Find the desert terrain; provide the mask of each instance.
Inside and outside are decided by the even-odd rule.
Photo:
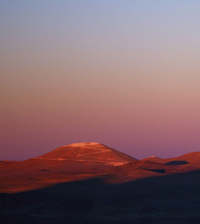
[[[0,217],[1,223],[67,223],[71,224],[80,223],[189,223],[200,223],[200,152],[189,153],[175,158],[163,159],[156,157],[151,157],[139,160],[99,143],[91,142],[86,143],[77,143],[60,147],[46,154],[20,162],[12,161],[0,161]]]

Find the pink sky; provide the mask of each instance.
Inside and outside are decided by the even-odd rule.
[[[177,156],[194,151],[199,151],[200,143],[199,135],[200,131],[200,91],[199,45],[200,33],[198,27],[200,3],[196,1],[189,2],[176,0],[163,2],[154,0],[150,1],[102,1],[98,3],[88,0],[83,5],[82,1],[73,1],[41,2],[33,1],[16,3],[15,1],[2,1],[0,9],[0,24],[2,35],[0,42],[1,49],[0,54],[1,63],[0,70],[1,123],[0,134],[0,159],[21,160],[41,155],[58,147],[76,142],[83,142],[94,141],[102,143],[139,159],[154,155],[164,158]]]

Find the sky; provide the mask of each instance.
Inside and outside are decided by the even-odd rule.
[[[199,27],[200,15],[200,0],[194,0],[91,0],[0,0],[0,124],[0,160],[23,160],[42,155],[58,147],[78,142],[99,142],[139,159],[145,158],[153,155],[163,158],[179,156],[189,152],[200,151],[200,68],[199,64],[200,56],[200,31]]]

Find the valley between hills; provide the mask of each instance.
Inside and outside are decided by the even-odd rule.
[[[14,161],[0,161],[0,217],[3,223],[90,223],[200,223],[200,152],[189,153],[175,158],[163,159],[156,157],[151,157],[139,160],[99,143],[91,142],[86,143],[76,143],[58,148],[41,156],[18,162]]]

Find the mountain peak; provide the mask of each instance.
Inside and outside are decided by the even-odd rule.
[[[79,143],[74,143],[69,145],[65,145],[67,146],[78,147],[82,147],[89,146],[102,145],[100,143],[94,142],[81,142]]]

